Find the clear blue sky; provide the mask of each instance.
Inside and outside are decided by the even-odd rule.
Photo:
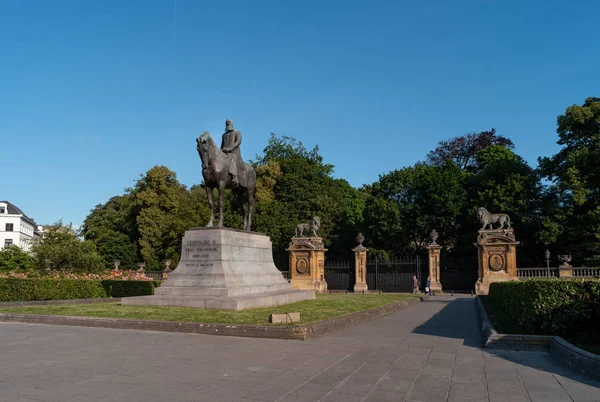
[[[518,153],[535,166],[537,157],[557,152],[556,117],[573,103],[581,104],[587,96],[600,96],[598,22],[600,2],[594,1],[355,1],[212,1],[180,0],[48,1],[0,0],[0,199],[8,199],[44,225],[62,219],[79,225],[94,206],[119,193],[155,164],[167,165],[186,186],[201,182],[200,162],[195,149],[195,138],[206,130],[219,137],[228,117],[243,134],[242,156],[249,160],[262,151],[271,132],[295,137],[308,146],[319,145],[326,161],[336,166],[336,175],[357,186],[378,180],[378,175],[422,160],[438,141],[468,132],[487,130],[492,127],[515,142]]]

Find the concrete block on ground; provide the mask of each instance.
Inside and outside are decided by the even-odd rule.
[[[291,312],[293,313],[271,314],[269,321],[270,322],[274,324],[291,323],[295,323],[300,322],[300,313],[298,312]]]

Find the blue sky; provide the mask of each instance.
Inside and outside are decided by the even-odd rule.
[[[311,147],[317,143],[326,161],[336,166],[336,175],[357,186],[378,180],[378,175],[420,161],[442,139],[493,127],[516,143],[516,152],[535,165],[537,157],[556,153],[556,117],[572,104],[581,104],[587,96],[600,96],[600,43],[596,34],[600,2],[590,1],[312,1],[205,1],[187,0],[41,1],[0,1],[0,198],[12,201],[40,223],[51,223],[60,219],[80,225],[90,209],[116,195],[154,165],[165,165],[176,172],[180,181],[188,186],[201,181],[200,163],[195,148],[195,138],[205,130],[219,137],[228,117],[243,134],[242,156],[249,160],[262,151],[271,132],[294,137]]]

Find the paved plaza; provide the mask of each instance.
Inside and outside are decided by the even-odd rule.
[[[527,352],[483,351],[475,311],[474,299],[469,297],[437,297],[378,319],[309,341],[289,341],[77,327],[0,323],[0,401],[275,401],[424,401],[489,401],[493,402],[528,401],[600,401],[600,383],[573,372],[553,361],[547,353]]]

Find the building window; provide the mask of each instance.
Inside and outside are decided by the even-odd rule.
[[[5,239],[5,245],[6,247],[14,245],[13,244],[13,243],[12,239]]]
[[[0,214],[5,214],[5,207],[1,206],[3,207],[0,207]]]
[[[5,230],[8,231],[13,231],[13,224],[11,223],[7,223],[6,226]]]

